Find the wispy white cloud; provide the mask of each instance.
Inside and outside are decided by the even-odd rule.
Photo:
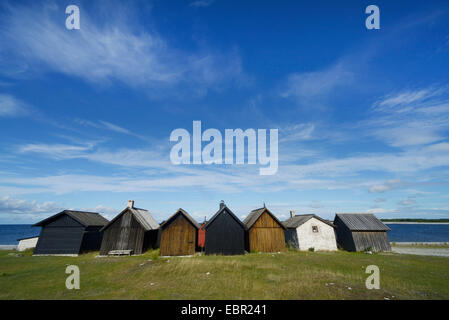
[[[346,69],[346,65],[341,62],[326,69],[318,71],[295,73],[289,75],[286,83],[285,88],[281,94],[282,97],[291,97],[308,98],[327,95],[332,90],[341,86],[347,85],[353,81],[353,73]]]
[[[207,7],[211,5],[216,1],[214,0],[198,0],[190,3],[189,6],[194,7]]]
[[[36,222],[49,216],[57,213],[63,210],[77,210],[100,213],[106,218],[110,220],[121,211],[118,209],[102,205],[98,205],[94,207],[75,207],[65,206],[52,201],[46,202],[31,201],[12,197],[10,196],[0,197],[0,215],[6,215],[10,217],[10,221],[21,222],[25,219],[28,223],[32,221]]]
[[[142,135],[136,133],[116,124],[114,124],[110,122],[101,120],[95,121],[86,120],[82,119],[75,119],[75,122],[80,125],[87,127],[91,127],[99,129],[104,129],[118,133],[133,136],[145,141],[151,141],[151,139]]]
[[[404,206],[408,206],[416,204],[416,201],[414,199],[408,198],[406,199],[400,200],[398,204]]]
[[[376,102],[372,107],[378,111],[402,113],[412,111],[421,108],[428,108],[430,106],[441,103],[441,100],[434,98],[440,98],[449,92],[449,86],[432,86],[427,88],[421,88],[413,90],[407,90],[389,94]]]
[[[394,210],[390,210],[382,208],[372,208],[367,210],[366,209],[366,213],[377,214],[383,214],[392,212]]]
[[[373,181],[362,177],[365,172],[378,172],[391,175],[408,174],[418,175],[422,171],[445,166],[449,163],[449,152],[441,146],[431,153],[419,149],[393,154],[368,153],[338,158],[330,157],[323,154],[311,154],[305,163],[296,163],[304,158],[300,155],[292,156],[297,150],[287,149],[278,173],[274,176],[261,178],[258,174],[255,166],[176,166],[171,164],[168,156],[170,147],[165,144],[157,145],[147,149],[107,149],[92,142],[84,144],[28,144],[18,147],[20,154],[29,153],[39,154],[54,160],[83,159],[98,163],[113,165],[127,170],[128,173],[138,172],[138,178],[131,176],[124,176],[117,180],[117,176],[110,180],[106,177],[83,176],[79,177],[56,176],[47,181],[43,176],[41,180],[32,180],[30,187],[34,188],[39,185],[66,179],[71,181],[70,191],[77,187],[74,181],[79,181],[83,190],[87,187],[103,191],[136,190],[160,190],[181,187],[192,186],[229,192],[243,189],[258,190],[270,185],[273,190],[349,189],[354,188],[365,189],[373,193],[382,193],[402,186],[402,181],[398,179],[390,179],[385,182]],[[52,184],[51,190],[56,192],[66,189]],[[28,179],[10,181],[10,183],[27,184]],[[96,183],[88,184],[87,179],[91,179]]]
[[[0,94],[0,117],[14,117],[26,115],[29,113],[28,106],[22,101],[18,99],[11,95],[5,94]]]
[[[280,135],[279,142],[305,141],[313,139],[313,133],[316,125],[309,123],[302,123],[298,124],[289,126],[280,126]]]
[[[69,159],[80,158],[84,156],[85,152],[91,150],[95,144],[90,143],[81,146],[77,145],[59,144],[28,144],[17,147],[20,153],[32,153],[44,155],[51,158],[60,160],[65,159]]]
[[[445,140],[446,136],[446,130],[449,129],[449,87],[444,85],[412,90],[402,91],[390,94],[374,103],[372,107],[372,117],[368,120],[362,122],[360,128],[365,130],[374,137],[394,147],[404,147],[424,145]]]
[[[9,197],[11,196],[5,196],[0,198],[0,214],[25,214],[29,215],[36,214],[42,214],[49,213],[61,210],[61,206],[53,202],[48,202],[40,203],[36,201],[30,201]]]
[[[13,58],[29,66],[27,70],[35,72],[50,70],[81,78],[92,83],[106,85],[113,81],[119,81],[129,86],[159,89],[182,84],[191,88],[196,86],[198,93],[220,84],[237,79],[243,74],[239,56],[234,49],[229,54],[210,52],[186,52],[174,49],[155,31],[144,30],[143,25],[124,7],[111,6],[107,23],[102,24],[81,7],[82,19],[80,30],[67,30],[60,20],[61,8],[56,4],[51,5],[12,5],[5,8],[6,13],[1,16],[0,41],[4,44],[3,53],[15,53]]]
[[[370,193],[382,193],[386,191],[390,190],[397,187],[401,184],[401,181],[399,180],[389,180],[384,184],[376,185],[372,186],[369,190]]]

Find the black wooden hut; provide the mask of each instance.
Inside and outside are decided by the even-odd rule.
[[[105,226],[100,230],[104,233],[100,251],[100,255],[117,254],[141,254],[150,248],[155,248],[157,245],[157,241],[159,225],[147,210],[134,207],[134,201],[130,200],[127,207]]]
[[[39,222],[33,225],[41,227],[40,235],[34,251],[34,255],[56,255],[60,254],[75,255],[79,254],[83,252],[99,250],[102,240],[102,236],[100,229],[108,223],[108,220],[99,214],[90,212],[67,210],[61,212]]]
[[[334,225],[336,225],[336,236],[337,244],[342,248],[348,251],[359,251],[370,250],[375,252],[382,251],[391,251],[391,248],[387,233],[390,229],[372,214],[336,214],[334,221]]]
[[[205,233],[205,254],[211,254],[234,255],[244,254],[245,250],[245,226],[223,202],[221,202],[219,210],[215,214],[206,224],[204,227]]]

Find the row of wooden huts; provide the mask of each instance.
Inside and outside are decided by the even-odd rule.
[[[292,211],[289,220],[282,222],[266,207],[253,210],[242,222],[222,201],[216,214],[201,225],[183,209],[178,209],[171,217],[159,224],[147,210],[134,207],[134,201],[130,200],[126,208],[110,221],[97,213],[65,210],[34,225],[43,227],[34,251],[35,255],[58,254],[77,254],[88,251],[100,250],[100,255],[141,254],[151,248],[160,248],[160,256],[174,256],[193,255],[196,251],[203,250],[205,254],[237,255],[247,252],[282,252],[289,246],[302,250],[337,250],[337,246],[349,251],[387,251],[391,250],[387,235],[388,227],[371,214],[336,214],[333,223],[314,215],[296,215]]]

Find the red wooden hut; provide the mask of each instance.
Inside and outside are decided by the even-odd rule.
[[[198,247],[202,249],[204,249],[205,245],[205,236],[206,230],[205,232],[204,227],[207,223],[206,218],[203,223],[201,225],[200,229],[198,231]]]

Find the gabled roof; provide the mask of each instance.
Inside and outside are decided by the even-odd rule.
[[[380,221],[376,216],[372,214],[350,213],[344,214],[336,214],[334,221],[334,225],[337,217],[352,231],[388,231],[391,229]]]
[[[147,231],[151,230],[155,230],[159,228],[159,224],[158,223],[152,216],[148,210],[136,208],[131,208],[131,212],[133,213],[136,218]]]
[[[226,211],[236,222],[242,226],[242,228],[246,230],[246,227],[241,221],[227,206],[223,204],[223,205],[209,220],[203,228],[204,230],[208,230],[207,229],[220,214],[224,211]]]
[[[249,215],[244,219],[243,224],[249,229],[252,227],[263,213],[266,212],[284,229],[285,229],[285,227],[283,223],[278,220],[274,214],[265,207],[257,209],[251,211]]]
[[[64,210],[59,213],[54,215],[39,222],[32,226],[42,226],[56,219],[62,215],[67,215],[69,216],[81,224],[86,227],[95,226],[105,226],[109,221],[98,213],[81,211],[68,210]]]
[[[200,229],[200,224],[189,215],[186,211],[181,208],[180,207],[177,211],[160,225],[160,228],[163,228],[173,220],[173,218],[179,214],[183,215],[196,229]]]
[[[287,220],[283,222],[286,228],[297,228],[312,218],[314,218],[323,222],[335,228],[335,225],[330,222],[327,220],[323,219],[316,215],[312,214],[307,214],[303,215],[296,215]]]
[[[106,225],[99,231],[101,231],[105,230],[107,228],[111,225],[121,216],[127,211],[131,212],[136,219],[146,231],[155,230],[159,228],[159,224],[157,222],[152,216],[149,211],[148,211],[144,209],[127,207],[115,217]]]

